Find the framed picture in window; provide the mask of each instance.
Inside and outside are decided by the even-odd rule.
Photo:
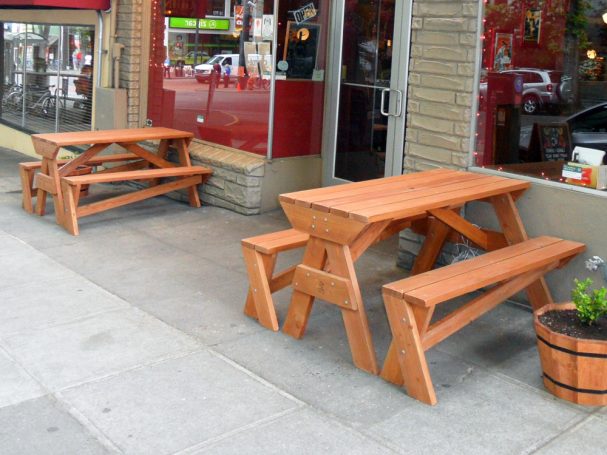
[[[493,64],[493,69],[496,71],[500,71],[511,68],[513,41],[513,35],[504,33],[495,33],[495,40]]]
[[[541,9],[533,8],[527,8],[523,10],[523,45],[538,45],[540,40],[541,32]]]
[[[283,58],[288,63],[287,78],[312,79],[313,70],[316,68],[316,61],[320,37],[320,24],[304,22],[298,24],[293,21],[288,21],[287,25]]]

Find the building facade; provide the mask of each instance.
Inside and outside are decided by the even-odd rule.
[[[586,242],[589,255],[606,256],[607,244],[600,232],[606,221],[606,196],[583,168],[569,165],[569,178],[562,174],[576,147],[607,150],[606,90],[607,2],[575,0],[430,0],[258,1],[116,0],[109,9],[58,10],[12,9],[7,0],[0,0],[0,21],[4,23],[5,85],[18,84],[40,73],[26,58],[36,52],[50,67],[53,42],[63,47],[55,81],[68,80],[63,107],[57,98],[55,113],[44,121],[21,100],[21,113],[2,111],[0,130],[7,146],[31,152],[27,134],[39,128],[99,128],[161,125],[194,131],[196,138],[191,150],[194,160],[214,168],[214,176],[204,188],[203,200],[247,215],[277,208],[277,194],[298,189],[443,167],[516,176],[534,181],[533,187],[518,203],[530,235],[548,234]],[[584,258],[551,279],[559,299],[566,299],[573,276],[585,276]],[[407,264],[419,245],[419,239],[406,231],[401,237],[401,262]],[[76,88],[86,55],[91,55],[92,87],[90,95]],[[465,207],[467,218],[486,227],[496,224],[479,206]],[[45,50],[30,48],[44,24],[64,27],[43,35]],[[65,122],[76,103],[86,111],[75,120]],[[16,24],[31,24],[29,46]],[[89,46],[91,51],[78,59],[75,50]],[[22,52],[22,65],[15,64],[14,53]],[[588,164],[597,159],[591,152],[584,152]]]

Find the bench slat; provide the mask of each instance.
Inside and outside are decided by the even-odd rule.
[[[92,184],[131,180],[143,180],[159,178],[198,175],[211,174],[213,170],[200,166],[192,166],[190,167],[177,167],[158,169],[149,169],[134,171],[130,171],[111,173],[103,173],[78,176],[63,177],[62,179],[72,186],[80,184]]]
[[[116,154],[99,156],[91,159],[87,161],[86,165],[99,165],[108,162],[126,161],[130,160],[141,159],[140,157],[132,153],[123,153],[121,154]],[[35,170],[41,168],[42,162],[40,161],[34,161],[32,162],[25,162],[19,163],[19,166],[28,170]],[[60,159],[56,161],[58,165],[68,164],[73,159]]]
[[[586,248],[581,243],[545,236],[523,242],[462,262],[431,271],[387,285],[386,291],[415,304],[426,306],[431,306],[516,276],[562,260],[578,254]]]
[[[307,243],[309,236],[308,234],[294,229],[287,229],[244,239],[241,241],[242,245],[256,250],[264,254],[274,254],[283,251],[303,247]]]

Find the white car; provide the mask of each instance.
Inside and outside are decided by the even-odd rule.
[[[230,65],[230,78],[232,79],[237,78],[239,66],[239,54],[219,54],[214,56],[205,63],[195,66],[194,71],[194,76],[199,83],[209,83],[213,72],[213,68],[215,64],[220,64],[223,73],[225,65]]]

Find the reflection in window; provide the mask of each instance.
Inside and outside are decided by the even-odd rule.
[[[230,11],[231,17],[210,17],[208,10],[212,2],[207,2],[207,17],[178,16],[167,6],[163,11],[157,2],[151,16],[156,19],[152,26],[150,69],[148,89],[148,118],[154,126],[166,126],[193,132],[199,139],[265,156],[271,151],[273,157],[319,154],[321,145],[321,128],[324,97],[324,73],[328,12],[318,1],[288,0],[282,1],[276,18],[274,14],[274,3],[270,0],[237,0]],[[276,65],[275,98],[272,145],[269,144],[271,91],[274,66]],[[188,6],[188,2],[174,2],[170,5]],[[278,47],[273,49],[274,38]]]
[[[607,11],[607,4],[600,0],[554,0],[549,2],[493,0],[485,4],[481,76],[479,91],[479,108],[475,160],[477,165],[505,170],[563,182],[562,170],[565,164],[572,161],[573,148],[580,146],[607,151],[607,81],[604,61],[607,56],[607,25],[602,17]]]
[[[37,133],[65,131],[90,130],[93,89],[94,45],[94,27],[40,24],[10,23],[6,22],[2,24],[4,32],[2,37],[4,53],[2,65],[2,74],[0,120],[13,126]]]

